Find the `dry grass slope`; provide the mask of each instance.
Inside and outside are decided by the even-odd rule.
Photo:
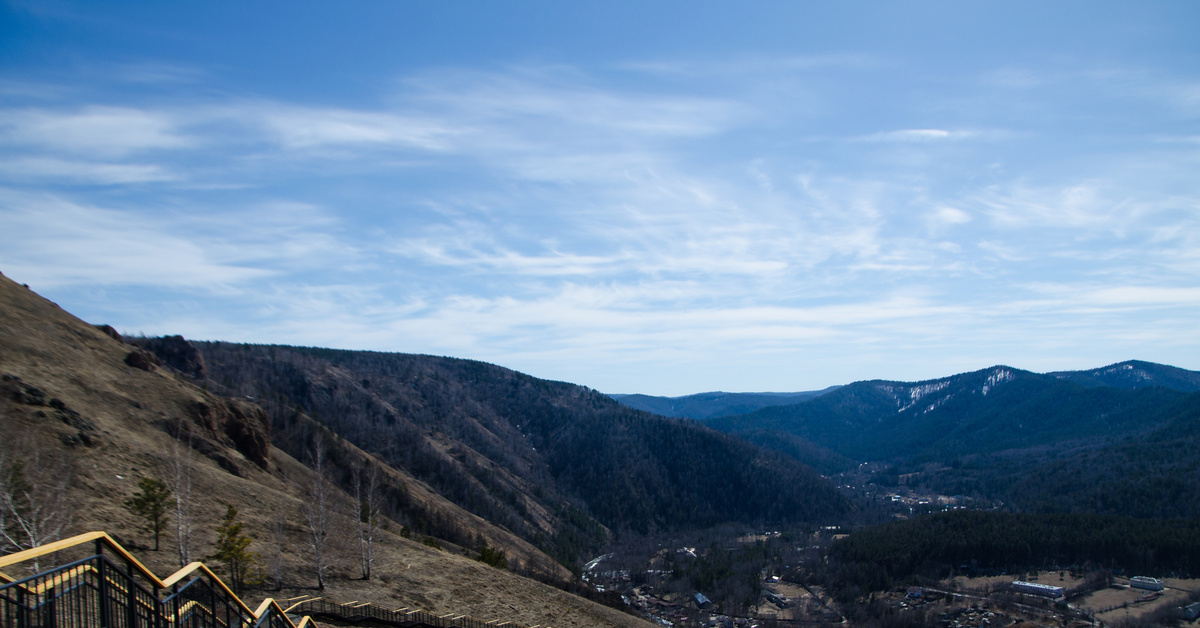
[[[148,475],[167,480],[172,439],[166,428],[179,419],[188,420],[196,403],[219,404],[223,401],[164,368],[144,370],[125,363],[133,348],[76,318],[26,288],[0,276],[0,373],[19,379],[22,385],[35,387],[75,414],[66,415],[49,406],[25,403],[10,395],[0,401],[0,444],[13,456],[38,451],[43,460],[60,460],[72,476],[66,490],[73,518],[63,535],[92,530],[108,530],[157,573],[170,573],[177,568],[173,527],[162,538],[162,551],[151,551],[154,542],[122,504],[133,493],[140,478]],[[357,564],[347,534],[339,534],[330,582],[324,594],[314,591],[315,578],[305,553],[304,523],[300,511],[304,487],[311,482],[311,470],[274,448],[264,470],[214,434],[206,435],[209,456],[194,454],[193,504],[193,558],[211,553],[217,524],[228,503],[236,506],[263,564],[269,566],[274,554],[273,520],[284,521],[284,591],[251,590],[248,599],[319,594],[338,602],[361,600],[385,606],[422,608],[437,613],[460,613],[482,619],[567,628],[577,626],[650,626],[642,620],[457,554],[452,546],[443,552],[384,531],[372,581],[357,580]],[[475,522],[491,542],[499,543],[515,554],[534,551],[481,522]],[[393,479],[430,500],[441,499],[396,471]],[[82,431],[89,435],[90,446],[77,437]],[[80,417],[73,424],[62,416]],[[80,429],[81,420],[94,429]],[[473,516],[458,512],[466,521]]]

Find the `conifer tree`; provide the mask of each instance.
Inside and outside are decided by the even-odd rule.
[[[160,480],[148,476],[141,478],[138,485],[139,491],[124,503],[126,508],[135,515],[145,520],[146,529],[154,535],[154,551],[158,551],[160,534],[167,521],[167,510],[171,493],[170,489]]]
[[[246,576],[258,562],[258,555],[248,549],[253,539],[242,533],[243,524],[236,521],[238,510],[233,506],[228,504],[226,513],[216,530],[218,537],[214,544],[214,553],[207,558],[225,563],[228,568],[231,580],[231,584],[234,591],[240,593],[246,583]]]

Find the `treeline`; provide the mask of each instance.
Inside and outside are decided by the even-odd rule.
[[[1200,520],[1147,520],[1091,514],[1028,514],[973,511],[953,511],[862,529],[830,546],[830,561],[821,575],[835,589],[852,599],[866,592],[886,589],[916,578],[941,579],[957,573],[981,571],[1017,573],[1021,570],[1086,566],[1151,576],[1200,574]]]

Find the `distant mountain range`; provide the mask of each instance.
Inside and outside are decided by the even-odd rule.
[[[714,417],[749,413],[762,408],[797,404],[835,390],[839,387],[832,386],[820,391],[781,393],[764,392],[760,393],[742,393],[708,392],[676,397],[653,396],[641,394],[610,394],[609,396],[628,407],[668,417],[680,418],[705,419]]]
[[[717,417],[747,414],[763,408],[798,404],[839,389],[840,384],[817,391],[732,393],[716,391],[672,397],[637,394],[610,394],[609,396],[628,407],[668,417],[702,420]],[[1093,387],[1109,387],[1130,389],[1159,386],[1185,392],[1200,392],[1200,372],[1143,361],[1132,360],[1090,370],[1050,372],[1045,375]]]
[[[786,453],[827,473],[847,470],[857,463],[878,462],[891,467],[878,481],[906,476],[906,481],[944,492],[973,495],[1001,501],[1023,509],[1047,511],[1070,510],[1153,517],[1200,515],[1200,497],[1185,487],[1200,485],[1200,468],[1194,463],[1200,430],[1200,373],[1146,362],[1130,361],[1086,371],[1039,374],[1003,366],[916,383],[880,381],[857,382],[797,404],[763,408],[750,413],[709,419],[704,424]]]

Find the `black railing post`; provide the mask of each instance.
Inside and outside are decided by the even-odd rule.
[[[17,628],[25,628],[28,624],[27,607],[25,599],[25,590],[23,586],[17,585],[16,589],[17,595]]]
[[[97,558],[98,588],[100,623],[101,627],[106,628],[113,628],[110,621],[107,571],[106,566],[106,562],[100,553],[101,551],[100,542],[97,540],[97,550],[98,554]]]
[[[156,584],[153,588],[153,599],[152,604],[153,620],[152,625],[156,628],[163,628],[163,618],[164,606],[160,598],[160,588]]]
[[[133,568],[132,563],[127,563],[126,568],[126,574],[127,578],[126,585],[126,628],[137,628],[138,624],[137,619],[137,610],[136,595]]]
[[[58,626],[56,614],[56,587],[52,586],[45,591],[44,616],[44,626],[54,627]]]

